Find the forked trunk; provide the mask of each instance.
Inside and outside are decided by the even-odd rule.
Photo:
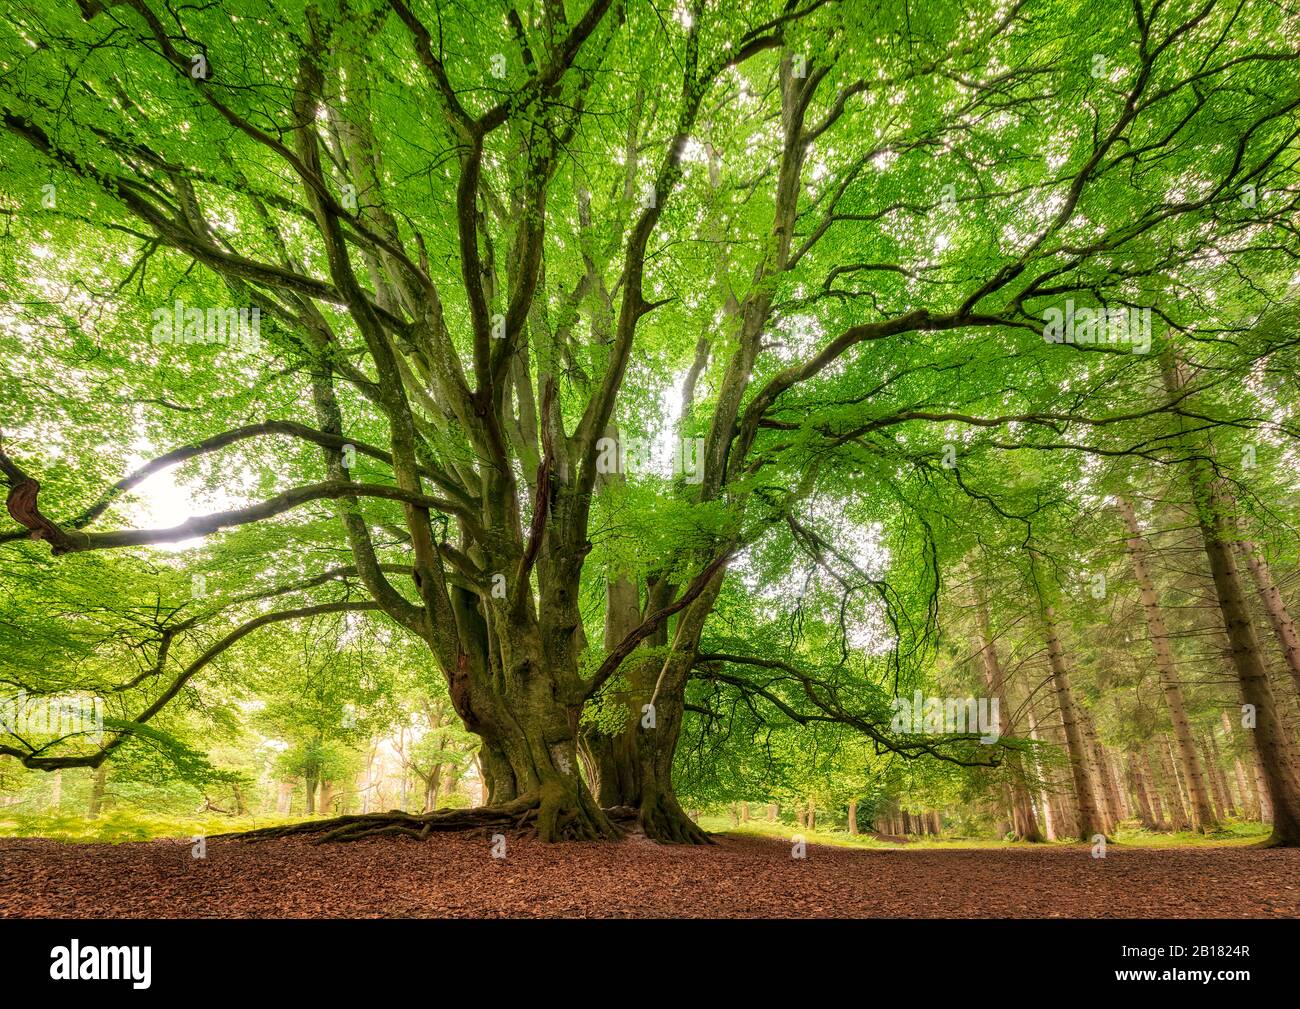
[[[651,658],[629,662],[625,670],[629,688],[622,699],[627,708],[623,731],[592,741],[600,771],[600,804],[605,807],[627,806],[638,810],[638,821],[646,836],[659,841],[700,844],[709,843],[707,834],[685,814],[672,788],[672,765],[685,711],[682,692],[665,688],[659,683],[661,663]]]

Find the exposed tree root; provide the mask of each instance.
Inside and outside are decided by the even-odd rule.
[[[531,795],[497,805],[465,809],[443,809],[421,814],[414,814],[399,810],[343,816],[215,836],[250,841],[314,835],[312,844],[349,841],[384,835],[404,836],[423,841],[435,832],[504,831],[535,834],[546,840],[597,840],[618,838],[624,831],[616,824],[636,821],[637,811],[630,807],[617,807],[610,810],[588,809],[558,804],[549,809],[540,796]]]
[[[646,836],[659,842],[699,845],[710,845],[716,842],[681,810],[675,799],[670,798],[666,800],[644,801],[638,813],[638,821]]]

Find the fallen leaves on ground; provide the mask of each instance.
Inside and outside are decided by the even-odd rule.
[[[1300,850],[1232,848],[1144,849],[1111,846],[1105,859],[1093,859],[1087,846],[943,850],[866,850],[808,845],[806,859],[792,858],[790,843],[768,838],[723,837],[712,847],[667,846],[634,836],[617,843],[546,845],[525,837],[508,837],[505,858],[493,858],[491,837],[469,833],[437,835],[424,842],[388,838],[315,846],[299,838],[251,842],[228,839],[207,842],[205,858],[193,858],[190,842],[162,841],[121,844],[69,844],[32,838],[0,840],[0,916],[90,918],[291,917],[1293,917],[1300,916]]]

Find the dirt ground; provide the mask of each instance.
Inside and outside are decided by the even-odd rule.
[[[380,838],[316,847],[303,840],[210,840],[204,858],[195,858],[188,841],[80,845],[33,839],[0,839],[0,917],[797,917],[1300,917],[1300,850],[1213,848],[1151,850],[1111,846],[1105,859],[1093,859],[1087,846],[1038,849],[872,850],[809,846],[803,860],[792,858],[788,841],[729,836],[710,848],[662,846],[635,836],[614,844],[544,845],[526,838],[508,838],[504,858],[492,857],[492,840],[481,834],[443,834],[424,842]]]

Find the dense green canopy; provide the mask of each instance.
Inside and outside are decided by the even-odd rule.
[[[1117,496],[1137,498],[1144,523],[1232,522],[1286,570],[1296,554],[1297,21],[1278,4],[1207,1],[919,3],[811,0],[473,0],[344,0],[175,6],[148,0],[14,3],[1,33],[0,427],[10,522],[0,534],[0,684],[36,695],[82,690],[111,698],[106,740],[0,738],[0,752],[35,770],[98,765],[165,726],[193,745],[204,706],[271,691],[257,667],[329,625],[358,653],[317,667],[341,685],[328,706],[444,698],[478,743],[488,803],[536,819],[544,837],[610,835],[604,808],[633,807],[653,837],[696,840],[673,786],[701,801],[816,793],[839,805],[874,788],[950,802],[1046,772],[1022,716],[994,746],[967,732],[898,731],[895,697],[984,693],[982,632],[1047,671],[1042,628],[1064,627],[1111,746],[1139,728],[1120,710],[1149,663],[1147,636],[1117,645],[1098,610],[1138,593],[1091,593],[1098,572],[1127,580]],[[373,662],[406,669],[399,685],[363,687],[356,671]],[[1120,685],[1113,730],[1100,711]]]

